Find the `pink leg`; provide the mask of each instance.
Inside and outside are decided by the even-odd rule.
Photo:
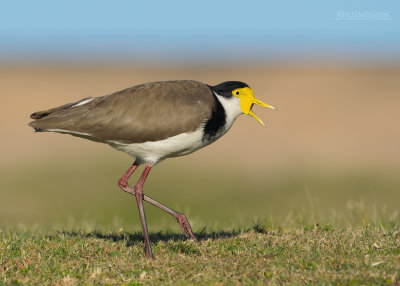
[[[175,211],[175,210],[171,209],[166,206],[147,196],[143,194],[143,198],[144,200],[168,213],[176,219],[184,235],[191,238],[196,241],[198,241],[192,230],[188,220],[184,214]],[[136,196],[135,190],[130,187],[127,182],[132,173],[137,169],[138,165],[137,163],[134,163],[119,180],[118,184],[122,190]]]
[[[133,173],[137,168],[139,166],[135,161],[132,165],[119,180],[118,183],[119,187],[126,192],[131,193],[129,194],[135,195],[134,189],[131,188],[128,184],[128,180]]]
[[[151,165],[147,165],[149,166],[146,166],[139,180],[134,189],[140,216],[145,243],[145,254],[147,258],[154,258],[151,248],[149,239],[147,226],[144,208],[143,203],[143,186],[148,175],[151,169]]]
[[[145,195],[144,196],[144,200],[157,207],[161,209],[171,215],[176,219],[180,226],[181,230],[185,236],[190,237],[194,240],[198,242],[198,240],[193,232],[189,223],[189,222],[184,214],[180,213],[177,212],[173,210],[151,198]]]

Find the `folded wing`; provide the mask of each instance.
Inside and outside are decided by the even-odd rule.
[[[36,120],[28,124],[37,131],[51,131],[71,134],[102,142],[110,140],[125,143],[138,143],[162,140],[182,133],[194,131],[209,118],[216,100],[208,86],[198,81],[169,81],[149,83],[132,87],[106,96],[94,98],[86,98],[80,101],[44,111],[32,113],[31,118]]]

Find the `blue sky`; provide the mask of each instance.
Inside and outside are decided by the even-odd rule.
[[[75,59],[130,60],[162,59],[172,61],[186,60],[201,61],[207,60],[256,59],[277,60],[316,59],[367,60],[399,60],[400,50],[400,25],[399,21],[400,1],[262,1],[208,1],[79,1],[75,0],[65,1],[38,0],[34,1],[3,0],[0,4],[0,59],[5,60],[37,59],[42,60],[71,60]]]

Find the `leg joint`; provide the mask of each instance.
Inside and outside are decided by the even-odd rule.
[[[183,222],[187,221],[187,219],[185,215],[181,213],[177,213],[176,217],[178,221],[183,221]]]
[[[127,180],[123,177],[121,178],[120,178],[118,182],[118,186],[123,189],[127,187],[128,185],[128,184]]]

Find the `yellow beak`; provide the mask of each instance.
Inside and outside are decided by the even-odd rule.
[[[255,118],[259,123],[265,127],[265,125],[261,119],[256,116],[254,112],[251,111],[251,107],[252,108],[254,104],[273,109],[275,110],[275,107],[274,107],[263,102],[255,98],[253,91],[250,88],[247,87],[240,89],[240,94],[236,96],[235,91],[233,94],[240,99],[240,106],[243,113],[248,115],[248,114]]]

